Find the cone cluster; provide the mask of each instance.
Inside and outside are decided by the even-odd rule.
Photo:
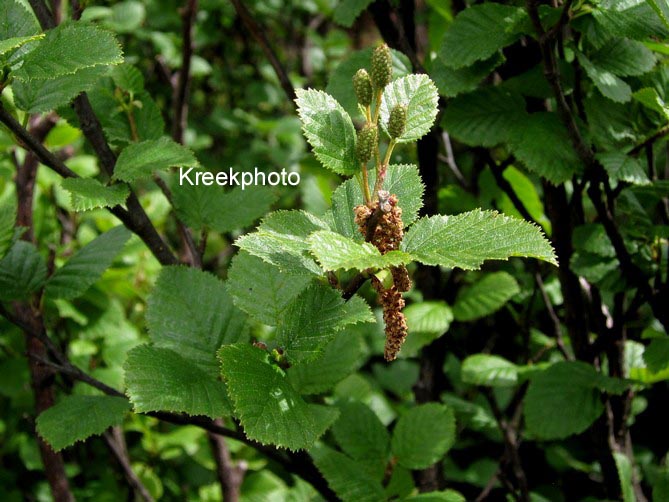
[[[355,220],[360,232],[376,247],[383,254],[398,249],[403,237],[402,209],[397,205],[398,200],[395,194],[391,195],[383,191],[379,191],[379,200],[374,202],[371,206],[359,205],[354,208]],[[390,268],[393,278],[393,285],[387,289],[376,277],[372,277],[372,285],[379,295],[379,301],[382,306],[386,338],[384,356],[387,361],[392,361],[396,358],[407,335],[407,329],[406,318],[402,312],[405,302],[402,297],[401,293],[410,290],[411,282],[406,266],[402,266]],[[368,229],[371,224],[375,227],[369,234]]]

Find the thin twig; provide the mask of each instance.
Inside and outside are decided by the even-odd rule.
[[[182,10],[181,14],[182,20],[182,48],[181,67],[178,73],[177,82],[174,92],[173,104],[174,116],[174,120],[172,130],[172,138],[179,143],[183,143],[183,135],[187,126],[188,112],[188,98],[191,78],[190,71],[193,52],[193,28],[197,12],[198,0],[186,0],[186,5]]]
[[[565,359],[569,361],[574,359],[572,355],[567,350],[563,338],[561,324],[546,290],[540,273],[538,271],[535,275],[536,284],[537,284],[543,300],[552,322],[553,326],[553,331],[557,346]]]
[[[105,441],[109,449],[116,459],[121,467],[128,483],[135,493],[139,494],[144,501],[151,502],[155,500],[132,468],[127,452],[122,443],[123,437],[123,433],[119,426],[113,426],[110,431],[106,431],[103,435]]]
[[[248,467],[246,462],[242,460],[235,465],[232,460],[229,449],[225,440],[222,436],[212,433],[208,433],[208,437],[217,467],[217,472],[222,491],[223,500],[227,502],[237,502],[239,499],[241,485],[246,471]],[[214,423],[223,427],[223,421],[215,418]]]
[[[295,90],[286,72],[275,53],[264,31],[259,25],[249,11],[244,3],[239,0],[231,0],[234,7],[242,22],[253,37],[258,43],[273,68],[286,95],[291,102],[296,98]]]
[[[440,155],[439,160],[447,164],[462,187],[469,191],[470,188],[469,183],[463,175],[455,159],[451,140],[449,133],[443,130],[441,137],[444,145],[445,155]]]

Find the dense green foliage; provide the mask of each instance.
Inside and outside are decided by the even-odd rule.
[[[663,406],[669,389],[669,4],[664,0],[463,1],[351,0],[246,2],[201,0],[93,1],[0,0],[0,500],[446,500],[669,500],[669,452]],[[289,179],[289,183],[251,184],[254,179]]]

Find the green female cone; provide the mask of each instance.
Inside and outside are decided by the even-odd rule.
[[[373,92],[371,79],[368,73],[365,69],[359,69],[353,77],[353,86],[358,101],[364,108],[371,104]]]
[[[389,84],[392,79],[392,56],[389,48],[385,43],[375,49],[372,54],[371,63],[371,78],[373,86],[375,90],[383,90],[387,84]]]
[[[372,157],[377,142],[378,134],[378,130],[376,125],[372,123],[368,123],[358,132],[356,146],[356,157],[361,164],[366,164]]]
[[[397,105],[391,110],[388,123],[388,133],[392,139],[396,139],[400,137],[404,132],[406,127],[407,113],[407,106],[403,105]]]

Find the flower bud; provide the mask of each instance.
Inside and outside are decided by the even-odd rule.
[[[370,160],[374,152],[374,148],[377,144],[378,130],[376,125],[372,123],[367,123],[358,133],[356,147],[356,157],[360,163],[365,164]]]
[[[388,123],[388,133],[392,139],[396,139],[400,137],[404,132],[406,127],[407,111],[407,105],[397,105],[391,110]]]
[[[353,77],[353,86],[358,101],[362,106],[366,107],[370,105],[372,100],[372,86],[371,79],[368,73],[365,69],[359,69]]]
[[[375,90],[383,90],[387,84],[392,80],[392,56],[390,50],[386,44],[383,44],[375,49],[372,54],[371,63],[371,79]]]

